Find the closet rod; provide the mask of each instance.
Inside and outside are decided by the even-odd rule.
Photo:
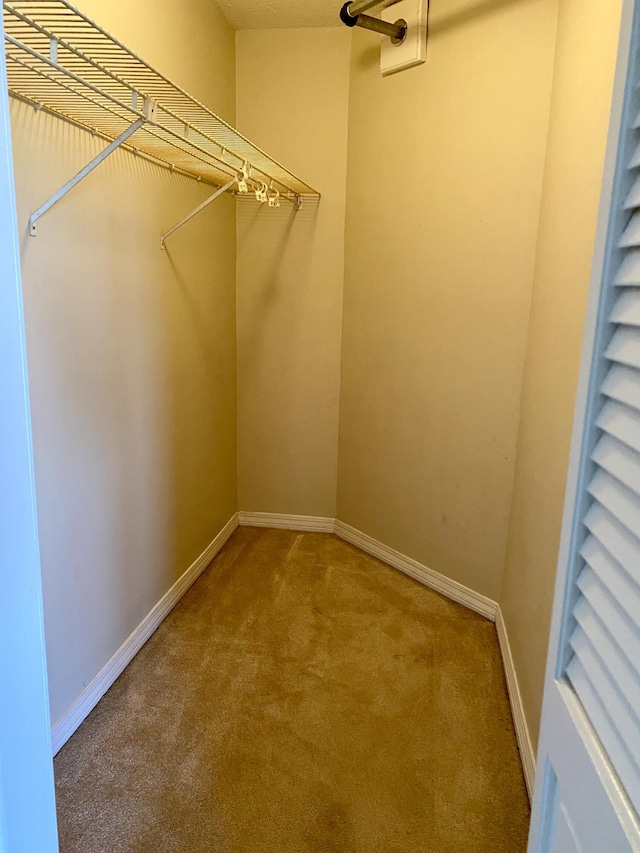
[[[365,12],[374,7],[384,5],[387,0],[351,0],[351,2],[346,3],[347,11],[350,16],[354,17],[363,12]],[[387,2],[386,5],[390,5]]]
[[[396,42],[403,42],[407,30],[406,23],[400,21],[393,23],[387,22],[371,16],[360,13],[354,14],[353,9],[356,5],[364,6],[368,8],[374,5],[381,5],[378,3],[365,2],[358,4],[351,2],[346,2],[342,7],[340,11],[340,17],[343,23],[349,27],[353,27],[357,26],[377,32],[389,37]]]

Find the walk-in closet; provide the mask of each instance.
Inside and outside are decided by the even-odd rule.
[[[14,567],[0,636],[7,707],[0,747],[0,776],[13,792],[0,816],[0,851],[10,853],[546,853],[631,851],[640,835],[640,675],[634,655],[640,633],[640,403],[640,294],[637,88],[638,22],[634,0],[350,0],[154,0],[3,0],[5,156],[0,169],[4,278],[16,285],[1,292],[3,361],[20,379],[0,387],[8,415],[24,418],[16,451],[3,431],[6,561]]]

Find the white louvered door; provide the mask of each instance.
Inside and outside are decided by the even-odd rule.
[[[629,0],[625,5],[608,153],[578,396],[555,598],[528,853],[640,853],[640,105],[639,4]]]

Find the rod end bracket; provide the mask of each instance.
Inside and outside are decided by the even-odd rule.
[[[358,15],[352,16],[349,11],[349,6],[351,5],[350,0],[347,0],[341,8],[339,13],[341,21],[348,27],[356,27],[358,20]]]

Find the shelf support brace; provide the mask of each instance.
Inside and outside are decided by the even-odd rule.
[[[165,242],[166,238],[175,232],[221,195],[230,189],[237,182],[235,177],[226,184],[218,189],[210,196],[190,213],[179,222],[163,234],[161,236],[160,240],[161,250],[165,248]]]
[[[146,122],[147,118],[139,118],[94,158],[79,172],[72,178],[31,215],[29,222],[29,232],[31,236],[37,236],[37,220],[43,215],[111,154],[119,147]]]

